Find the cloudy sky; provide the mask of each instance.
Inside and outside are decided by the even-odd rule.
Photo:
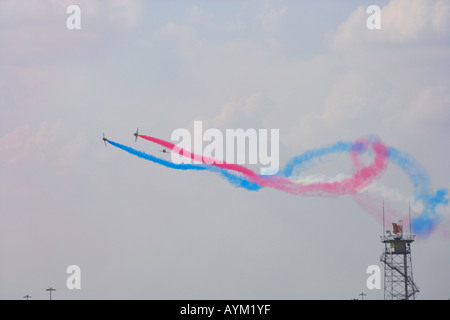
[[[445,0],[337,1],[62,1],[50,0],[28,1],[0,0],[0,274],[0,299],[20,299],[28,293],[35,299],[47,299],[47,286],[56,288],[55,299],[353,299],[364,291],[369,299],[383,299],[383,290],[367,290],[367,266],[380,265],[382,226],[378,218],[365,212],[349,195],[335,198],[299,197],[268,189],[252,192],[234,187],[215,173],[172,170],[140,159],[113,147],[105,148],[101,139],[103,131],[110,139],[159,156],[158,147],[140,140],[135,145],[132,134],[138,125],[142,133],[168,140],[176,128],[192,129],[194,120],[202,120],[205,128],[275,128],[280,130],[280,165],[295,155],[339,141],[353,141],[361,137],[377,136],[385,143],[413,156],[428,172],[433,189],[450,188],[450,73],[450,2]],[[437,209],[443,220],[441,230],[412,244],[414,278],[420,289],[419,299],[450,299],[450,209],[442,206]],[[380,214],[382,199],[405,217],[414,191],[408,176],[392,164],[370,192]],[[304,174],[312,176],[332,176],[351,173],[351,163],[345,155],[333,156]],[[68,30],[66,8],[73,3],[81,8],[81,30]],[[81,267],[81,290],[68,290],[66,267],[75,264]],[[381,30],[369,30],[366,25],[368,5],[381,6]]]

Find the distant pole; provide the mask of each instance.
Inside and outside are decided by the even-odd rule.
[[[360,297],[361,295],[361,300],[364,300],[364,296],[366,296],[366,294],[362,292],[362,293],[359,294]]]
[[[384,198],[383,200],[383,238],[385,235],[385,217],[384,202]]]
[[[50,296],[50,300],[52,300],[52,291],[56,291],[57,290],[51,287],[50,286],[47,290],[46,288],[46,291],[49,291]]]
[[[24,299],[29,300],[30,297],[31,299],[31,296],[27,294],[27,295],[23,297]]]

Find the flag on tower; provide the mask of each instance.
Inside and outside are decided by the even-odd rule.
[[[392,223],[393,225],[393,233],[395,234],[402,233],[402,225],[396,223]]]

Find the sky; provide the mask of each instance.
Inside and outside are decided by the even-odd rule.
[[[384,247],[380,240],[383,230],[380,218],[383,202],[407,218],[409,201],[414,215],[420,211],[420,203],[414,202],[414,189],[407,175],[393,163],[362,195],[371,195],[373,213],[367,213],[350,194],[333,198],[295,196],[271,189],[252,191],[234,187],[216,173],[174,170],[140,159],[112,146],[104,147],[102,133],[112,140],[169,160],[159,147],[141,139],[135,143],[132,135],[139,126],[140,133],[168,140],[178,127],[192,130],[194,121],[203,121],[203,128],[279,129],[281,166],[296,155],[340,141],[352,142],[362,137],[379,137],[386,145],[408,153],[426,170],[433,190],[450,187],[450,73],[450,2],[444,0],[338,1],[194,1],[46,0],[28,1],[0,0],[0,268],[0,299],[22,299],[27,293],[35,299],[48,299],[47,287],[56,288],[54,299],[354,299],[363,291],[368,299],[383,299],[383,289],[367,289],[367,266],[379,264]],[[450,299],[450,206],[436,207],[442,221],[437,231],[412,243],[413,278],[420,289],[417,299]],[[344,154],[330,156],[303,173],[308,177],[331,177],[351,174],[351,160]],[[381,7],[381,30],[368,30],[366,8],[372,4]],[[73,3],[81,9],[81,30],[68,30],[66,8]],[[81,290],[66,288],[67,269],[72,264],[81,269]]]

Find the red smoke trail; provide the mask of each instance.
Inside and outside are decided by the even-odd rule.
[[[372,164],[366,167],[362,167],[358,168],[352,177],[340,181],[332,182],[322,182],[305,185],[299,185],[284,177],[278,176],[262,176],[243,166],[235,164],[224,163],[216,163],[214,159],[209,158],[194,154],[187,150],[176,146],[175,144],[149,136],[139,135],[142,138],[160,145],[169,149],[187,158],[224,169],[235,171],[244,175],[251,181],[263,187],[271,187],[295,195],[317,195],[327,197],[335,197],[346,194],[354,194],[371,183],[375,179],[383,173],[387,167],[388,161],[388,151],[385,145],[379,141],[370,142],[363,139],[358,140],[354,145],[355,147],[352,153],[352,158],[357,161],[359,153],[369,147],[374,151],[374,160]]]
[[[372,216],[381,224],[383,223],[383,209],[385,212],[385,224],[389,226],[393,222],[397,221],[399,217],[398,213],[387,205],[384,206],[384,210],[380,205],[380,201],[376,200],[366,192],[364,193],[360,193],[352,194],[352,198],[355,203]],[[352,152],[351,156],[353,163],[353,171],[359,170],[365,166],[359,157],[357,152]],[[363,142],[365,141],[358,140],[357,142]]]
[[[205,157],[192,153],[189,151],[176,146],[175,144],[159,139],[150,136],[140,135],[138,136],[142,138],[155,143],[172,150],[172,152],[178,153],[178,154],[196,161],[201,162],[206,164],[210,164],[220,168],[225,169],[232,170],[243,174],[250,178],[259,176],[253,171],[245,167],[235,164],[229,164],[222,160],[222,164],[220,163],[216,163],[217,160],[211,158]]]

